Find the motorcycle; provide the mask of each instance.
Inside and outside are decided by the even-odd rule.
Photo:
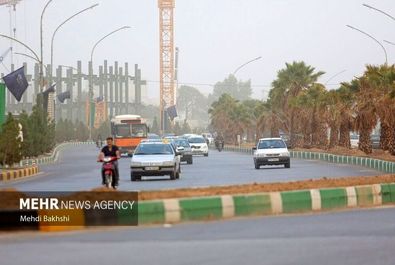
[[[218,140],[219,141],[215,141],[215,145],[217,150],[220,152],[223,150],[224,145],[224,141]]]
[[[115,190],[114,180],[115,176],[115,172],[114,161],[118,160],[117,159],[116,157],[105,157],[99,162],[103,162],[102,169],[104,172],[104,182],[106,187],[109,188],[114,188]]]

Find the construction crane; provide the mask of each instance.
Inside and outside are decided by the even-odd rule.
[[[4,6],[4,5],[10,8],[10,13],[9,11],[10,16],[9,20],[10,32],[10,36],[14,36],[12,37],[16,38],[16,5],[22,0],[0,0],[0,6]],[[10,47],[11,52],[13,50],[13,44],[11,40]],[[11,64],[13,64],[13,54],[11,53]],[[12,16],[12,11],[14,15],[14,19]],[[6,56],[2,56],[4,60],[4,58]],[[3,63],[3,60],[1,60],[1,63]]]
[[[175,105],[175,81],[174,58],[174,18],[173,13],[175,5],[175,0],[158,0],[159,14],[159,19],[160,29],[159,33],[160,45],[160,99],[161,123],[161,131],[164,131],[165,127],[165,109],[171,106]]]

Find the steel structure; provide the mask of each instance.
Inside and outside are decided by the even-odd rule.
[[[161,121],[161,129],[163,132],[165,121],[164,113],[164,109],[175,104],[175,84],[174,77],[175,79],[174,62],[174,18],[173,13],[175,5],[175,0],[158,0],[160,29],[159,33],[160,47],[160,99]]]

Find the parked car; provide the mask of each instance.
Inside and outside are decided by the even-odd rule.
[[[370,136],[371,144],[373,149],[378,149],[382,148],[380,146],[380,135],[376,134],[374,134]]]
[[[254,152],[253,158],[254,162],[255,169],[259,169],[263,165],[283,165],[287,168],[290,168],[290,154],[284,141],[280,138],[263,138],[258,141],[257,146],[253,148]]]

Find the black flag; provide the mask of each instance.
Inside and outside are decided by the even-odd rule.
[[[18,102],[21,100],[23,94],[26,90],[28,86],[28,83],[25,76],[24,71],[24,66],[20,68],[11,73],[6,76],[2,77],[6,85],[9,90],[14,96]]]
[[[71,97],[70,91],[68,91],[70,90],[66,91],[62,93],[61,92],[58,96],[58,100],[62,103],[65,103],[63,102],[67,99],[70,99]]]
[[[171,120],[172,120],[176,117],[178,116],[177,113],[176,106],[174,105],[169,107],[168,106],[167,111],[166,109],[168,115]]]

